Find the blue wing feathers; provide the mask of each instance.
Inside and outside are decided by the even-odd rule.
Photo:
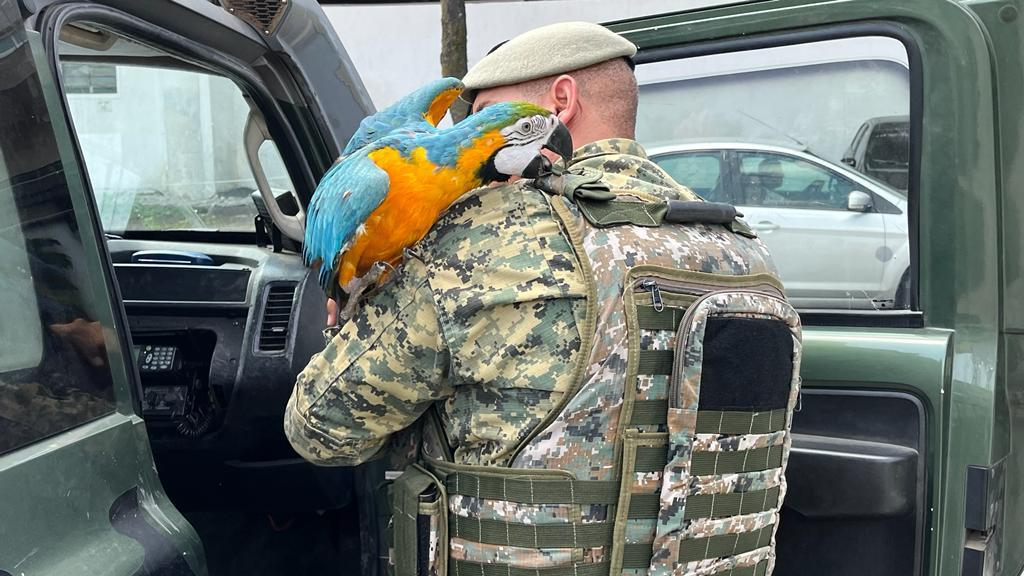
[[[453,87],[452,82],[462,86],[455,79],[443,79],[421,89],[386,109],[364,120],[348,145],[343,156],[328,170],[319,183],[309,206],[303,251],[304,261],[308,267],[320,262],[319,282],[330,296],[335,290],[340,255],[348,248],[359,229],[374,210],[378,208],[389,192],[390,178],[369,156],[372,151],[387,148],[394,149],[407,158],[418,148],[425,148],[428,159],[438,167],[455,165],[463,150],[484,132],[506,124],[512,112],[511,105],[497,104],[488,107],[450,128],[439,131],[423,118],[437,94]]]
[[[441,78],[422,87],[397,101],[390,106],[364,119],[346,146],[342,154],[347,155],[386,136],[397,129],[404,128],[419,132],[430,132],[434,127],[423,118],[434,101],[443,91],[462,88],[461,82],[454,78]]]
[[[336,262],[338,256],[352,240],[357,230],[386,197],[389,187],[389,178],[368,156],[369,149],[365,148],[331,167],[321,180],[310,204],[303,248],[304,260],[307,266],[322,261],[319,279],[321,286],[328,291],[333,290],[332,284],[337,273]]]

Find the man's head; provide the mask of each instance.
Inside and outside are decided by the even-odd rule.
[[[781,162],[775,158],[766,158],[759,163],[758,170],[762,188],[773,191],[782,185],[784,178],[784,174]]]
[[[606,138],[634,138],[637,102],[637,85],[630,60],[637,50],[633,44],[599,25],[585,22],[571,22],[547,26],[530,31],[500,45],[473,67],[465,77],[466,91],[463,96],[471,102],[474,112],[494,103],[511,100],[529,101],[555,112],[571,133],[575,147]]]

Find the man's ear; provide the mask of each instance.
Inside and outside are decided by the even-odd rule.
[[[554,106],[554,110],[558,117],[560,122],[568,127],[571,123],[580,113],[580,107],[579,88],[575,79],[569,75],[561,75],[555,79],[550,88],[549,97]]]

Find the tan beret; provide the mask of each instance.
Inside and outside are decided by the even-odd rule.
[[[500,45],[471,68],[463,79],[465,87],[463,98],[472,102],[478,90],[491,87],[509,85],[577,70],[619,57],[631,58],[638,51],[635,45],[621,36],[600,25],[588,22],[564,22],[541,27],[522,34]]]

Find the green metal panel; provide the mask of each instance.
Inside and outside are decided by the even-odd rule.
[[[137,417],[115,413],[0,458],[0,505],[4,520],[0,525],[0,566],[16,574],[76,575],[87,574],[131,575],[141,568],[147,551],[142,543],[116,530],[110,518],[112,503],[122,495],[138,488],[140,520],[150,525],[152,533],[181,552],[195,574],[205,574],[201,545],[196,534],[169,502],[159,487],[143,422]],[[147,547],[161,546],[147,541]]]
[[[949,374],[946,368],[952,354],[953,336],[952,331],[937,329],[910,330],[853,328],[806,328],[804,335],[804,354],[801,372],[804,388],[889,390],[906,392],[919,397],[926,409],[928,504],[933,527],[941,525],[944,509],[942,500],[945,489],[941,465],[947,440]],[[930,537],[930,555],[934,568],[939,551],[940,540]],[[938,574],[934,569],[923,573]]]
[[[1024,69],[1020,60],[1024,52],[1024,21],[1021,17],[1024,4],[1020,1],[986,1],[965,3],[983,23],[991,46],[995,77],[997,105],[997,121],[994,128],[999,143],[1001,188],[1007,192],[1002,195],[1002,223],[1003,295],[1000,301],[1003,323],[1005,356],[1001,365],[1005,394],[996,394],[996,432],[993,436],[993,457],[1007,453],[1005,468],[1006,478],[1005,508],[1003,515],[1003,573],[1016,575],[1024,570],[1024,540],[1018,536],[1024,533],[1024,491],[1019,489],[1024,483],[1024,399],[1024,298],[1020,297],[1024,288],[1024,229],[1020,225],[1024,210],[1024,196],[1019,193],[1024,183],[1024,126]]]
[[[130,363],[120,335],[108,333],[106,342],[117,407],[114,413],[0,456],[0,569],[16,574],[112,574],[134,574],[145,564],[148,570],[161,568],[159,554],[178,563],[180,574],[207,574],[201,544],[196,533],[165,497],[154,466],[144,423],[135,413],[130,374]],[[28,44],[53,129],[83,248],[84,267],[91,271],[86,289],[98,304],[93,312],[106,330],[118,325],[108,270],[109,262],[101,251],[103,238],[96,226],[98,221],[81,174],[58,94],[38,33],[14,31],[16,46]]]
[[[967,465],[990,465],[1004,457],[1009,444],[1006,412],[1001,409],[1006,392],[1000,362],[1000,192],[995,124],[993,71],[987,36],[975,14],[959,4],[942,0],[843,0],[828,2],[775,0],[617,23],[611,27],[638,44],[641,50],[804,30],[837,29],[845,25],[877,22],[895,25],[919,49],[920,62],[911,61],[921,77],[920,100],[912,103],[912,115],[921,114],[919,184],[912,192],[916,201],[920,305],[928,328],[956,331],[945,370],[931,373],[929,380],[937,382],[948,374],[950,386],[927,386],[906,376],[902,358],[912,357],[915,341],[932,333],[928,330],[902,330],[883,336],[868,333],[808,330],[805,379],[816,386],[818,378],[881,389],[914,389],[933,409],[932,429],[943,451],[931,456],[936,507],[932,512],[930,574],[959,575],[964,533],[964,488]],[[1019,48],[1010,56],[1019,59]]]

